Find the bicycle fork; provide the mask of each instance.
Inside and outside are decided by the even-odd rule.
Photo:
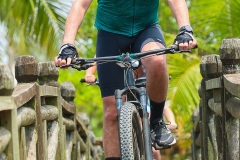
[[[134,88],[131,88],[138,93],[140,97],[140,101],[142,109],[142,120],[143,132],[144,144],[145,156],[145,160],[153,160],[152,144],[151,140],[150,129],[150,125],[148,117],[147,108],[147,101],[146,88],[144,87],[136,88],[135,86]],[[120,108],[122,105],[122,96],[125,92],[126,90],[124,89],[122,90],[117,90],[115,91],[115,95],[117,111],[117,115],[119,118]]]
[[[147,103],[146,98],[147,100],[146,91],[145,87],[140,87],[140,101],[143,106],[143,114],[142,116],[143,130],[144,141],[145,153],[146,151],[145,156],[146,160],[153,160],[153,155],[152,150],[150,130],[150,125],[148,117],[147,108]]]

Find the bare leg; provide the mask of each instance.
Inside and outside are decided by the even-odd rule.
[[[161,55],[163,56],[153,56],[142,60],[142,62],[144,66],[146,69],[147,75],[146,73],[147,79],[146,85],[147,91],[147,93],[150,99],[156,102],[161,102],[165,100],[166,98],[168,86],[168,75],[166,61],[166,55]],[[151,43],[147,43],[142,49],[142,51],[145,51],[163,48],[165,47],[161,44],[157,42],[149,42]]]
[[[153,154],[154,160],[161,160],[161,155],[159,150],[155,150],[153,147]]]
[[[115,100],[114,96],[103,97],[104,114],[103,129],[103,145],[105,157],[120,157],[119,140],[118,134],[118,130],[117,119],[116,118],[117,114]]]
[[[177,126],[174,115],[171,109],[167,106],[165,106],[164,109],[163,113],[167,121],[171,122],[170,123],[170,124],[166,126],[171,130],[177,129]]]

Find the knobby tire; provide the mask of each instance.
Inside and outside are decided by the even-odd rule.
[[[121,155],[121,159],[124,160],[143,160],[144,158],[144,144],[142,131],[142,127],[140,117],[138,111],[135,106],[134,104],[128,102],[124,102],[120,109],[119,122],[119,132]]]

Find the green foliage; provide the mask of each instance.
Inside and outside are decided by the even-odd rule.
[[[201,47],[206,51],[210,52],[211,53],[218,54],[218,51],[222,41],[225,38],[230,38],[239,37],[240,35],[239,25],[240,17],[239,18],[240,2],[237,0],[223,0],[225,1],[213,0],[210,1],[206,0],[191,0],[190,3],[190,13],[192,24],[194,27],[194,32],[196,36],[197,37],[201,38],[203,43],[202,43]]]
[[[222,1],[216,0],[186,0],[189,7],[190,20],[194,30],[194,35],[198,41],[199,48],[191,54],[168,55],[168,61],[169,73],[172,77],[169,88],[168,97],[170,101],[172,110],[175,114],[178,124],[184,133],[190,133],[191,125],[191,120],[192,110],[199,104],[198,89],[198,85],[200,84],[201,76],[199,72],[200,56],[207,54],[217,54],[223,38],[240,37],[239,23],[240,19],[239,12],[240,8],[240,4],[239,0],[226,0]],[[58,53],[61,43],[65,24],[65,20],[69,11],[72,1],[58,0],[23,0],[19,1],[13,0],[0,0],[0,23],[7,27],[7,39],[9,45],[17,55],[30,54],[36,56],[38,60],[53,60],[53,57]],[[59,82],[67,81],[71,81],[76,88],[76,95],[75,102],[77,106],[77,110],[81,112],[87,112],[91,120],[91,126],[94,132],[97,136],[101,136],[102,120],[102,103],[99,88],[96,86],[89,86],[79,83],[79,79],[84,77],[85,72],[79,72],[72,69],[60,70]],[[96,35],[97,31],[94,26],[94,22],[96,11],[97,1],[93,1],[78,32],[75,44],[76,44],[80,56],[85,57],[93,57],[95,54]],[[174,19],[166,1],[161,1],[159,12],[159,22],[164,32],[165,39],[167,45],[171,45],[178,31],[176,20]],[[180,140],[186,148],[190,147],[190,138]]]
[[[66,2],[59,0],[41,0],[37,1],[33,0],[23,0],[19,1],[13,0],[0,0],[0,21],[4,21],[8,29],[8,37],[9,45],[14,48],[17,53],[21,55],[28,53],[37,44],[43,48],[41,54],[45,54],[45,57],[49,57],[53,58],[53,54],[56,55],[60,46],[63,33],[63,30],[65,25],[66,11],[68,11],[71,5],[71,2]],[[62,8],[66,9],[65,12]],[[46,55],[48,52],[48,56]]]
[[[69,68],[70,69],[59,70],[59,75],[60,75],[58,80],[60,84],[61,83],[67,81],[72,82],[75,88],[76,92],[74,101],[76,105],[77,109],[78,112],[82,112],[87,113],[90,119],[90,126],[96,136],[99,137],[102,135],[102,129],[101,131],[102,125],[103,116],[102,112],[103,108],[102,107],[101,94],[98,86],[90,86],[85,83],[80,83],[80,78],[84,78],[85,72],[80,72],[76,70]]]
[[[191,133],[192,126],[191,119],[192,112],[195,107],[199,105],[199,99],[198,90],[201,79],[201,75],[199,69],[200,62],[200,58],[195,54],[184,53],[186,54],[183,54],[168,55],[168,59],[169,73],[171,77],[168,94],[168,100],[170,100],[170,107],[173,111],[178,125],[180,130],[184,133]],[[179,137],[179,142],[180,146],[186,149],[190,146],[191,141],[190,141],[184,137]]]

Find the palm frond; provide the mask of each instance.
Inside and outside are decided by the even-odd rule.
[[[188,121],[191,115],[193,109],[197,106],[199,102],[198,87],[200,83],[201,77],[199,69],[200,62],[200,58],[196,55],[184,54],[181,55],[180,54],[176,55],[169,55],[168,59],[169,69],[169,74],[170,74],[172,78],[170,81],[168,96],[169,101],[170,99],[171,107],[176,114],[177,112],[176,116],[181,116],[182,118],[182,122],[184,123]]]
[[[30,44],[35,43],[46,49],[48,56],[52,58],[57,52],[59,48],[63,34],[64,25],[67,14],[66,14],[70,9],[71,5],[71,1],[66,2],[62,0],[39,0],[41,1],[31,0],[29,1],[25,0],[23,1],[1,0],[0,5],[0,17],[2,21],[6,22],[7,28],[9,28],[9,40],[11,45],[18,46],[16,51],[20,54],[25,54],[30,47]],[[64,8],[65,10],[61,10]]]
[[[238,23],[236,23],[240,21],[239,13],[240,7],[239,1],[235,0],[227,0],[223,1],[215,0],[210,1],[206,0],[196,1],[198,0],[191,0],[190,3],[190,14],[193,27],[194,27],[197,37],[202,37],[207,45],[214,44],[219,47],[223,38],[234,37],[238,37],[240,36],[240,32]]]

